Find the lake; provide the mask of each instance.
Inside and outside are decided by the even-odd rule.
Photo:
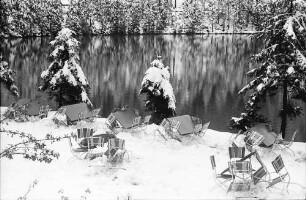
[[[114,108],[119,108],[125,105],[138,109],[141,113],[145,113],[144,105],[139,94],[140,86],[144,73],[158,54],[163,56],[164,64],[170,67],[172,77],[171,81],[176,99],[176,111],[178,115],[188,114],[199,117],[205,122],[211,121],[210,128],[220,131],[230,131],[227,127],[228,122],[232,116],[239,116],[243,110],[246,97],[242,95],[238,95],[238,91],[250,80],[244,74],[255,66],[250,60],[251,55],[260,50],[262,42],[244,35],[144,35],[142,36],[107,36],[77,37],[81,41],[80,54],[80,62],[91,86],[90,97],[95,107],[102,107],[103,117],[107,117]],[[49,47],[50,37],[7,39],[1,45],[4,49],[4,58],[9,64],[10,68],[16,71],[15,80],[20,92],[21,98],[33,98],[38,94],[36,90],[40,83],[40,73],[49,66],[48,56],[51,51]],[[267,100],[267,106],[264,110],[276,131],[280,130],[280,120],[278,114],[281,103],[281,94]],[[291,133],[299,128],[299,133],[295,141],[306,141],[306,118],[302,117],[289,122],[288,133],[288,139]],[[15,99],[1,86],[1,106],[7,106]],[[300,103],[305,112],[306,104]]]

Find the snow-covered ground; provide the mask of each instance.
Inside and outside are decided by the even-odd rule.
[[[112,169],[107,162],[105,157],[88,160],[81,160],[74,157],[70,150],[68,138],[52,144],[51,148],[60,153],[60,157],[49,164],[29,161],[17,156],[13,159],[1,158],[1,174],[0,199],[5,200],[17,199],[27,193],[30,186],[36,179],[37,183],[27,195],[28,199],[65,199],[64,197],[71,199],[201,199],[233,199],[237,196],[244,196],[246,193],[228,193],[215,182],[209,156],[215,155],[218,173],[226,168],[229,160],[228,153],[228,147],[230,143],[231,133],[219,132],[209,129],[204,137],[205,143],[196,141],[189,144],[183,144],[174,140],[164,141],[161,137],[154,133],[158,126],[153,124],[148,126],[145,132],[133,133],[121,132],[116,136],[126,140],[126,147],[129,157],[125,157],[124,161]],[[275,151],[281,153],[293,184],[289,185],[289,193],[278,189],[284,187],[281,183],[277,188],[265,189],[266,183],[260,183],[248,194],[264,199],[306,199],[306,143],[294,143],[292,149],[296,152],[294,156],[288,152]],[[77,126],[63,127],[58,127],[50,120],[55,112],[50,112],[48,118],[37,121],[23,123],[11,122],[1,124],[1,128],[12,130],[17,130],[32,134],[38,138],[43,138],[48,132],[56,136],[68,134],[76,130]],[[270,172],[274,172],[271,162],[276,156],[265,149],[260,149],[259,154]],[[99,118],[93,123],[89,123],[84,126],[97,129],[96,134],[102,133],[105,119]],[[2,131],[1,135],[1,150],[18,139],[9,137]],[[242,142],[242,138],[238,137],[236,143]],[[255,170],[257,165],[253,163]]]

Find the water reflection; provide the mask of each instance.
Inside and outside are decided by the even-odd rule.
[[[149,36],[109,36],[83,37],[77,38],[82,42],[80,60],[91,86],[90,97],[95,107],[103,107],[103,113],[106,117],[114,107],[120,107],[127,104],[144,112],[143,103],[138,94],[143,76],[149,65],[158,53],[164,56],[164,63],[170,67],[172,75],[171,82],[173,86],[177,102],[177,114],[189,114],[200,117],[206,121],[211,121],[211,128],[222,131],[228,131],[227,124],[231,116],[238,116],[243,109],[245,99],[237,94],[240,89],[247,81],[244,75],[253,66],[248,59],[252,54],[259,51],[258,42],[247,36],[232,36],[182,35],[172,36],[174,35]],[[42,38],[35,38],[11,40],[7,40],[2,45],[5,50],[4,57],[9,63],[10,67],[17,72],[16,83],[20,90],[20,96],[34,98],[37,93],[34,89],[38,86],[40,73],[48,67],[49,63],[47,58],[50,51],[49,46],[50,38],[44,37]],[[275,105],[280,105],[281,101],[277,96],[268,101],[269,107],[266,112],[278,131],[280,121],[277,117],[278,111]],[[301,134],[296,139],[306,141],[305,127],[306,121],[301,118],[291,123],[288,129],[291,133],[293,129],[299,128]],[[1,88],[1,106],[7,106],[13,99],[6,90]]]

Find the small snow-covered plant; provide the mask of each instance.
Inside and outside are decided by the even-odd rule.
[[[151,63],[151,66],[146,72],[141,84],[140,94],[147,94],[147,100],[145,104],[147,109],[153,112],[153,119],[156,123],[160,122],[163,118],[170,117],[175,115],[175,102],[176,102],[172,87],[170,83],[170,77],[169,68],[164,66],[164,65],[161,61],[161,57],[157,57],[159,58],[155,60]]]
[[[27,191],[23,197],[20,197],[16,200],[27,200],[27,197],[31,190],[38,184],[38,180],[35,179],[33,182],[33,183],[30,184]]]
[[[239,93],[244,93],[247,91],[251,91],[249,98],[246,104],[247,113],[238,118],[232,118],[231,125],[235,128],[242,126],[248,127],[250,120],[260,120],[259,115],[255,113],[261,108],[261,105],[267,97],[282,92],[282,107],[280,111],[280,116],[282,120],[280,130],[284,139],[285,137],[286,127],[287,121],[287,117],[292,118],[302,115],[302,108],[298,106],[294,105],[294,100],[298,100],[306,102],[306,16],[305,12],[306,7],[306,3],[303,1],[292,0],[288,1],[276,1],[276,3],[281,3],[282,6],[277,6],[280,10],[278,14],[269,20],[265,26],[264,30],[257,35],[264,39],[264,48],[257,54],[253,56],[253,60],[260,65],[248,72],[247,75],[253,78]],[[251,122],[256,124],[256,121]]]
[[[13,70],[9,69],[8,67],[8,63],[2,60],[4,56],[0,55],[0,78],[1,82],[5,84],[6,87],[13,95],[18,96],[19,96],[18,89],[17,87],[14,83],[14,79],[12,78]]]
[[[14,159],[12,158],[17,155],[22,155],[25,159],[29,159],[29,160],[49,163],[55,158],[59,158],[59,153],[55,152],[47,147],[46,142],[50,142],[51,144],[57,141],[60,141],[61,139],[70,137],[69,135],[65,135],[60,137],[55,137],[50,134],[48,134],[42,139],[38,139],[33,136],[30,134],[22,132],[0,129],[0,133],[7,133],[9,136],[14,137],[19,137],[21,141],[19,141],[14,144],[10,144],[6,147],[0,151],[0,159],[5,157],[10,159]]]
[[[86,193],[80,197],[80,200],[87,200],[88,195],[92,192],[90,190],[88,187],[84,192]],[[61,189],[58,191],[58,195],[59,193],[61,195],[60,199],[63,200],[69,200],[69,197],[64,195],[64,191],[65,190]]]
[[[63,28],[58,34],[54,40],[50,42],[51,45],[54,49],[50,55],[52,62],[48,68],[42,72],[41,77],[43,80],[43,85],[38,88],[44,91],[48,89],[51,95],[55,97],[60,106],[83,102],[87,103],[90,107],[92,104],[88,97],[88,92],[90,88],[87,80],[83,72],[79,63],[78,48],[79,50],[79,43],[73,36],[74,32],[67,28]]]

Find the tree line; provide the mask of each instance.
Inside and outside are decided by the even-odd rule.
[[[17,1],[11,0],[0,1],[1,18],[0,25],[1,30],[0,36],[33,36],[54,35],[60,30],[63,23],[78,34],[144,34],[167,33],[189,33],[220,32],[235,33],[239,32],[261,30],[264,22],[276,13],[279,8],[276,3],[264,0],[185,0],[179,8],[175,8],[173,2],[166,0],[101,0],[97,1],[83,0],[70,0],[68,5],[63,5],[61,1],[37,0],[21,0]]]

